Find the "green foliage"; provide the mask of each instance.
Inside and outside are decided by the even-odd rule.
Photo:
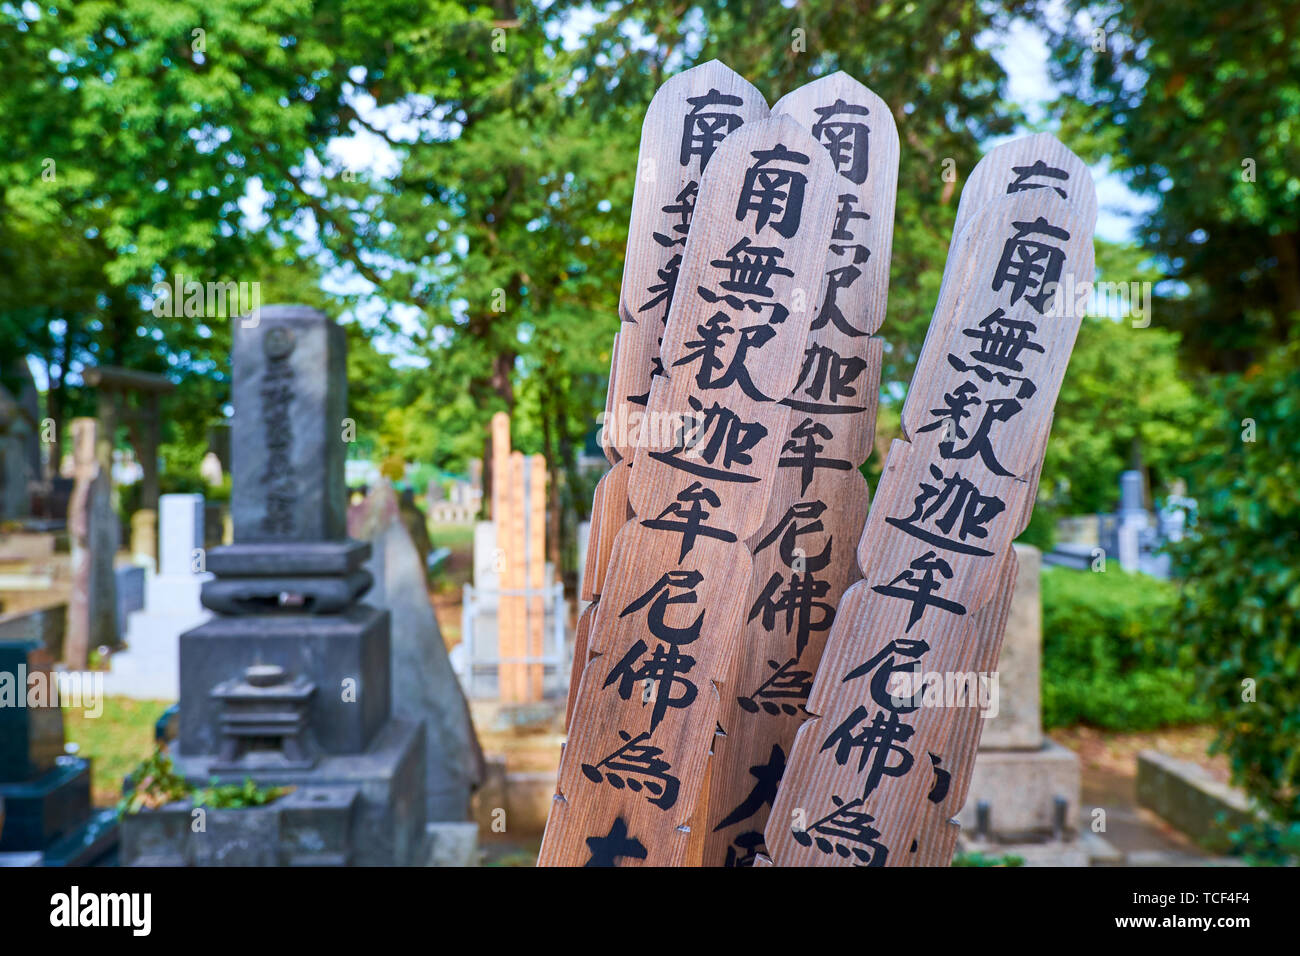
[[[950,864],[954,867],[1019,867],[1024,865],[1023,857],[1011,854],[991,857],[979,852],[957,853]]]
[[[249,777],[239,784],[218,784],[215,777],[207,788],[194,788],[176,772],[171,757],[164,748],[159,747],[133,771],[124,786],[124,794],[117,806],[118,816],[159,808],[175,801],[188,800],[195,806],[202,806],[214,809],[235,809],[265,805],[292,791],[292,787],[260,787]]]
[[[1244,375],[1230,375],[1216,385],[1211,399],[1221,412],[1197,437],[1201,453],[1189,474],[1190,490],[1199,503],[1195,533],[1174,549],[1175,568],[1186,579],[1173,624],[1196,666],[1203,694],[1213,707],[1219,733],[1215,746],[1229,755],[1234,782],[1242,786],[1280,822],[1300,823],[1300,498],[1295,491],[1300,482],[1300,343],[1292,343]]]
[[[278,786],[261,788],[250,778],[246,778],[241,784],[218,784],[214,778],[208,787],[194,790],[191,797],[193,805],[207,807],[213,809],[236,809],[263,806],[268,804],[292,791],[294,787]]]
[[[1300,820],[1282,824],[1266,821],[1256,824],[1249,825],[1233,831],[1229,834],[1233,854],[1244,857],[1251,866],[1295,866],[1300,863]]]
[[[1127,575],[1111,563],[1105,572],[1095,573],[1062,568],[1045,568],[1042,575],[1043,653],[1042,705],[1044,726],[1050,728],[1082,723],[1113,730],[1142,730],[1205,720],[1206,706],[1193,699],[1194,680],[1181,658],[1170,625],[1177,598],[1175,587],[1167,582],[1141,574]]]
[[[1055,510],[1040,501],[1035,507],[1032,513],[1030,521],[1025,530],[1016,540],[1020,543],[1030,545],[1044,552],[1050,552],[1055,544]]]
[[[980,140],[1013,131],[1021,113],[1006,97],[1006,77],[988,44],[976,40],[1006,26],[1015,3],[997,6],[948,0],[871,4],[823,2],[738,4],[721,0],[682,5],[605,3],[604,15],[573,54],[580,81],[574,105],[591,111],[597,122],[638,125],[653,93],[670,75],[717,57],[754,84],[771,104],[800,85],[841,68],[868,85],[891,107],[901,137],[898,193],[893,238],[889,310],[884,329],[888,341],[882,378],[885,383],[909,381],[937,298],[947,246],[955,218],[960,182],[946,180],[945,169],[951,168],[959,179],[968,175],[980,157]],[[547,22],[556,23],[576,10],[590,9],[582,0],[558,0],[546,7]]]
[[[1142,244],[1176,280],[1155,312],[1155,322],[1182,332],[1183,356],[1196,367],[1240,371],[1286,340],[1300,318],[1300,47],[1294,3],[1264,4],[1135,0],[1069,0],[1063,5],[1037,0],[1042,22],[1061,26],[1053,41],[1054,77],[1061,85],[1065,139],[1090,160],[1107,157],[1136,190],[1155,201],[1140,230]]]
[[[1146,467],[1156,494],[1183,473],[1184,466],[1196,456],[1194,431],[1211,416],[1211,408],[1178,367],[1179,336],[1159,327],[1134,328],[1131,319],[1084,318],[1062,385],[1040,482],[1041,494],[1060,514],[1111,512],[1118,506],[1119,476],[1124,469]],[[1152,277],[1133,249],[1100,243],[1099,281],[1113,282],[1144,281]]]

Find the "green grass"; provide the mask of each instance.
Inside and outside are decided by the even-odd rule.
[[[89,719],[80,708],[64,708],[65,741],[79,745],[77,756],[92,758],[92,793],[95,806],[111,806],[120,799],[122,778],[154,752],[154,724],[170,703],[165,701],[143,701],[120,697],[106,697],[101,716]]]
[[[472,551],[474,535],[474,524],[446,523],[439,524],[429,523],[428,527],[430,539],[434,547],[449,547],[453,552],[460,551]]]

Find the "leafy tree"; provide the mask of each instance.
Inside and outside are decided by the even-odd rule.
[[[673,6],[610,2],[575,54],[580,80],[574,101],[601,122],[630,113],[639,119],[654,92],[670,74],[717,57],[757,86],[771,103],[806,82],[841,69],[868,85],[890,105],[902,140],[888,316],[880,333],[887,342],[883,382],[908,383],[936,301],[961,183],[980,157],[978,142],[987,137],[1012,131],[1021,116],[1005,98],[1006,76],[986,43],[976,41],[1007,25],[1019,2],[998,7],[945,0],[925,0],[908,4],[827,2],[741,4],[713,1]],[[555,0],[544,13],[551,24],[587,6],[576,0]]]
[[[1195,432],[1211,411],[1179,366],[1179,335],[1167,329],[1145,323],[1151,316],[1139,318],[1124,316],[1084,317],[1059,396],[1040,485],[1042,497],[1038,508],[1061,513],[1112,512],[1118,503],[1120,471],[1131,468],[1145,471],[1155,495],[1179,478],[1196,454]],[[1098,241],[1098,282],[1149,282],[1153,272],[1138,249]]]
[[[1230,756],[1234,780],[1248,789],[1276,818],[1300,829],[1300,565],[1295,556],[1300,534],[1300,501],[1294,491],[1300,479],[1300,434],[1293,423],[1300,408],[1300,342],[1292,342],[1248,373],[1228,375],[1211,397],[1220,412],[1196,435],[1200,452],[1189,472],[1199,505],[1195,533],[1175,549],[1175,569],[1186,579],[1174,626],[1199,666],[1202,692],[1214,708],[1219,731],[1216,745]]]
[[[1042,21],[1053,26],[1054,77],[1068,94],[1060,105],[1070,138],[1094,159],[1108,157],[1135,190],[1156,200],[1139,233],[1143,248],[1159,257],[1173,283],[1156,321],[1180,331],[1184,356],[1198,369],[1243,371],[1290,337],[1300,315],[1300,90],[1300,9],[1293,3],[1167,3],[1156,0],[1067,0],[1065,23],[1053,23],[1053,4],[1038,3]]]

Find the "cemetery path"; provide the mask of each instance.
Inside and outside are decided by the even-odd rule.
[[[1200,764],[1219,780],[1228,781],[1227,758],[1206,754],[1214,733],[1209,727],[1190,727],[1138,733],[1114,733],[1083,727],[1052,731],[1048,736],[1079,754],[1082,776],[1082,825],[1089,825],[1094,807],[1106,810],[1106,829],[1102,836],[1125,857],[1123,865],[1136,866],[1169,865],[1218,865],[1227,861],[1207,855],[1195,842],[1138,803],[1136,781],[1138,752],[1151,749]]]

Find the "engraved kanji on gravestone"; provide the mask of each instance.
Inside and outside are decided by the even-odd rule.
[[[347,448],[347,392],[344,331],[321,312],[304,306],[269,306],[232,322],[232,510],[233,544],[209,552],[206,566],[218,579],[205,583],[201,597],[205,606],[225,614],[261,613],[273,608],[332,613],[343,610],[371,585],[371,576],[361,568],[370,546],[347,539],[344,464]]]

